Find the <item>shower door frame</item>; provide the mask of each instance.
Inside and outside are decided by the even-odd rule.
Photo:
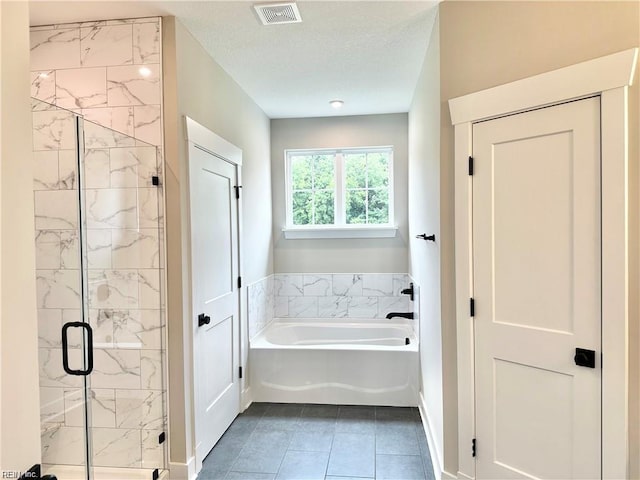
[[[83,207],[86,203],[85,192],[83,184],[85,154],[84,119],[77,114],[75,118],[76,136],[77,182],[78,204],[78,244],[80,283],[80,321],[88,326],[88,331],[92,333],[92,327],[89,321],[88,264],[86,233],[87,235],[85,213]],[[84,420],[85,440],[85,468],[87,480],[94,480],[94,472],[92,463],[93,453],[93,437],[90,433],[92,427],[91,420],[91,402],[89,396],[91,388],[90,372],[83,379]],[[84,355],[93,359],[93,340],[89,345],[83,344]],[[91,360],[91,369],[93,366],[93,360]]]

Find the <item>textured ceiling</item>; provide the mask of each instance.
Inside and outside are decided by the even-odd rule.
[[[223,68],[228,72],[271,118],[387,113],[408,111],[436,13],[437,2],[373,1],[354,1],[298,2],[303,23],[265,26],[260,24],[250,1],[223,2],[190,1],[174,2],[31,2],[31,25],[149,15],[175,15]],[[344,99],[345,105],[339,112],[327,103],[334,98]]]

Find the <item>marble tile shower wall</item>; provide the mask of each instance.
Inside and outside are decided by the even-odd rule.
[[[31,28],[31,79],[32,97],[81,114],[86,119],[156,146],[162,146],[161,75],[161,23],[158,17],[130,20],[118,20],[36,27]]]
[[[161,274],[159,194],[150,177],[158,171],[156,147],[135,145],[136,140],[116,135],[96,125],[87,137],[85,156],[85,206],[87,246],[88,320],[94,330],[94,370],[91,376],[90,406],[92,414],[91,429],[95,466],[152,468],[163,468],[164,451],[157,440],[165,425],[163,370],[163,353],[164,319],[161,294]],[[65,322],[81,320],[81,276],[79,268],[78,207],[75,160],[75,150],[52,150],[53,140],[38,132],[38,119],[44,113],[55,115],[64,135],[58,144],[67,145],[66,135],[73,137],[73,113],[57,110],[34,110],[34,153],[37,161],[47,163],[34,178],[36,225],[37,300],[38,304],[43,464],[82,464],[84,452],[83,392],[80,377],[65,375],[61,365],[61,327]],[[78,366],[81,352],[78,343],[72,344],[71,361]],[[101,138],[98,148],[92,148],[91,138]]]
[[[410,308],[409,296],[400,294],[401,290],[409,286],[409,276],[405,274],[350,274],[276,274],[274,280],[274,290],[275,300],[274,313],[275,317],[308,318],[384,318],[388,312],[408,312]]]
[[[85,147],[84,169],[87,248],[89,322],[94,330],[94,368],[89,395],[93,466],[104,467],[165,468],[165,445],[158,445],[158,436],[166,425],[165,392],[163,383],[164,337],[162,189],[152,185],[151,176],[162,174],[160,150],[162,144],[160,18],[148,18],[32,28],[31,34],[32,95],[46,103],[34,101],[33,134],[35,165],[34,185],[42,431],[42,461],[46,464],[82,465],[84,461],[83,391],[81,377],[65,376],[61,363],[61,324],[80,320],[81,294],[79,263],[79,214],[74,114],[48,105],[53,104],[83,116]],[[78,341],[70,343],[70,362],[79,365],[81,354]]]

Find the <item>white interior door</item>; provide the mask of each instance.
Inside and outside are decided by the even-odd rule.
[[[566,479],[593,479],[601,476],[601,265],[600,178],[600,98],[592,98],[476,124],[473,128],[473,254],[475,310],[477,479],[531,478]],[[595,351],[595,368],[577,366],[574,360],[576,346]]]
[[[239,302],[237,281],[238,277],[238,237],[237,202],[234,188],[237,184],[237,167],[232,164],[190,144],[190,199],[191,219],[193,312],[196,407],[196,461],[199,465],[238,414],[240,405],[239,360]]]

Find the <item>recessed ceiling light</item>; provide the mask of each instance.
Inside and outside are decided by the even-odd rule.
[[[144,66],[139,68],[139,74],[144,77],[147,77],[151,75],[152,71],[148,67],[144,67]]]
[[[337,100],[332,100],[329,102],[331,106],[335,109],[339,109],[343,106],[344,102],[344,101],[336,99]]]
[[[48,78],[48,73],[44,72],[43,72],[39,74],[39,77],[45,79],[43,78]]]

